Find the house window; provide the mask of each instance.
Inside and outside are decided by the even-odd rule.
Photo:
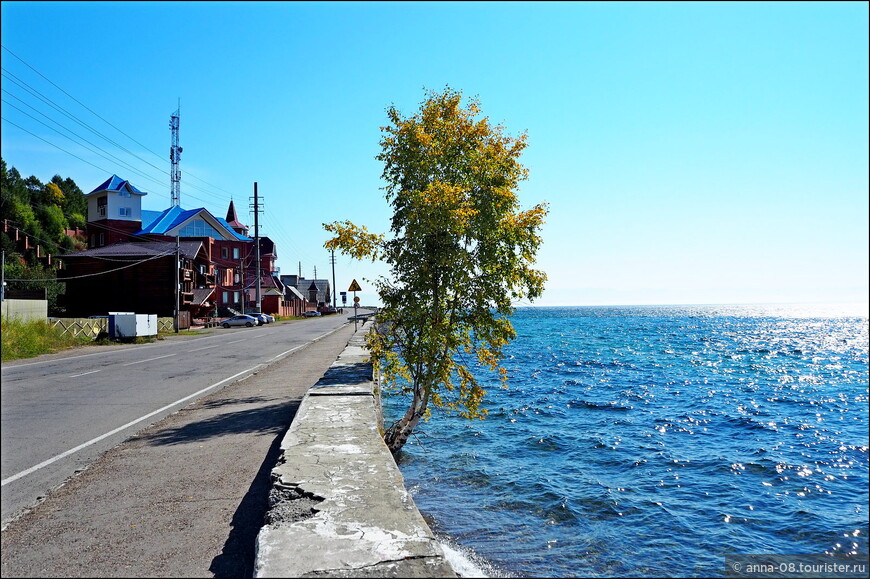
[[[222,258],[228,258],[229,253],[227,247],[222,247],[221,250],[221,254]]]
[[[230,303],[230,292],[226,291],[224,291],[223,294],[223,303]]]
[[[234,303],[240,303],[240,292],[236,291],[234,292],[233,293],[233,299]]]
[[[99,233],[99,246],[104,246],[105,244],[105,240],[104,233],[100,232],[102,233]]]
[[[120,216],[125,217],[130,217],[132,214],[131,208],[127,207],[120,207],[119,210]]]
[[[203,237],[207,236],[212,238],[219,239],[223,237],[221,234],[202,219],[195,219],[184,226],[180,232],[180,236],[185,237]]]
[[[239,248],[235,247],[233,249],[233,258],[235,259],[239,259],[240,257],[240,252]]]
[[[125,189],[121,189],[118,193],[120,197],[131,197],[131,193],[127,190]]]
[[[107,197],[104,196],[97,199],[97,212],[99,217],[106,217],[107,213]]]
[[[96,247],[96,236],[95,234],[91,234],[90,239],[90,247]]]

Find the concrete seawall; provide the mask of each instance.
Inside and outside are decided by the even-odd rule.
[[[257,538],[257,551],[254,573],[256,577],[457,577],[406,489],[400,471],[383,441],[380,400],[363,340],[367,329],[360,328],[331,367],[303,398],[295,418],[282,442],[282,455],[272,473],[273,484],[266,521]]]

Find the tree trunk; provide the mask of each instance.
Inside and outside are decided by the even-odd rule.
[[[403,417],[389,428],[384,435],[384,441],[394,457],[399,453],[425,413],[428,402],[429,394],[428,389],[417,387],[410,407]],[[423,390],[422,395],[419,389]]]
[[[394,457],[399,453],[410,436],[419,421],[419,418],[413,418],[409,421],[406,416],[392,426],[384,435],[384,440],[387,446]]]

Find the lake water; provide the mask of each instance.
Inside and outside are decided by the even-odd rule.
[[[867,306],[649,306],[637,307],[518,308],[512,320],[519,336],[507,349],[504,363],[511,380],[503,390],[494,376],[482,371],[477,376],[488,385],[486,421],[469,421],[438,412],[406,446],[398,464],[416,503],[454,558],[462,554],[465,575],[556,577],[663,577],[724,576],[726,554],[868,553],[868,331]],[[400,396],[383,395],[385,422],[395,419],[404,407]]]

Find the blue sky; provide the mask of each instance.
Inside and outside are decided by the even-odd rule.
[[[169,118],[181,99],[181,207],[205,207],[222,218],[232,197],[244,222],[254,225],[247,211],[255,181],[265,206],[261,232],[277,241],[282,273],[332,276],[321,223],[348,219],[386,233],[390,216],[376,155],[387,106],[413,115],[428,90],[448,86],[480,99],[484,113],[514,135],[526,130],[530,144],[522,159],[531,174],[519,192],[524,208],[546,200],[551,207],[538,264],[549,276],[546,293],[535,305],[827,302],[868,302],[868,4],[864,2],[677,3],[465,2],[2,2],[2,7],[2,158],[24,175],[72,177],[86,193],[115,172],[149,193],[143,208],[157,210],[169,206]],[[383,265],[336,256],[336,286],[343,291],[355,277],[363,287],[362,302],[374,302],[367,280],[388,272]],[[101,158],[17,110],[46,121],[31,105],[121,160]],[[104,140],[40,100],[37,93],[115,142]]]

